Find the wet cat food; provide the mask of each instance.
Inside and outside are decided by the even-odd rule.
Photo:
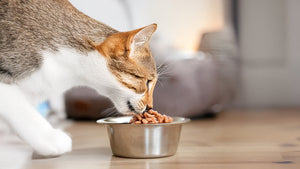
[[[165,115],[163,115],[151,109],[147,112],[146,112],[134,115],[133,117],[130,121],[131,124],[150,124],[165,123],[169,123],[173,122],[173,118]]]

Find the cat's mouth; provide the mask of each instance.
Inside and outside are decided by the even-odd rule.
[[[129,110],[135,113],[137,113],[137,112],[134,108],[129,100],[127,101],[127,105],[129,109]]]
[[[128,99],[127,104],[127,106],[130,112],[132,113],[139,114],[137,113],[142,113],[149,110],[150,109],[152,109],[147,106],[143,108],[135,107],[134,108],[134,104],[132,104]]]

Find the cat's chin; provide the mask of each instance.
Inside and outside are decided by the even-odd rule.
[[[138,114],[144,112],[145,109],[140,109],[132,107],[130,106],[133,106],[129,104],[125,104],[128,106],[122,106],[121,108],[119,103],[119,107],[116,106],[117,111],[121,114],[124,115],[131,115]]]

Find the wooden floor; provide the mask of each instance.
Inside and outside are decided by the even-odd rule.
[[[300,111],[292,110],[287,110],[283,111],[234,111],[221,113],[216,119],[194,120],[183,127],[180,144],[176,155],[171,157],[152,159],[129,159],[112,156],[106,131],[104,127],[91,122],[76,122],[66,130],[72,135],[74,144],[72,152],[57,158],[33,160],[27,169],[153,169],[218,169],[222,168],[235,169],[277,169],[300,168]]]

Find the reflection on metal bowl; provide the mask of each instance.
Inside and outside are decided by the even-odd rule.
[[[190,121],[190,119],[181,117],[173,117],[174,121],[171,123],[149,124],[129,124],[129,122],[132,117],[130,116],[125,116],[123,117],[112,117],[98,120],[97,123],[107,125],[107,129],[110,141],[111,149],[114,155],[122,157],[137,158],[155,158],[160,157],[171,156],[175,154],[179,143],[182,124],[186,123]]]

